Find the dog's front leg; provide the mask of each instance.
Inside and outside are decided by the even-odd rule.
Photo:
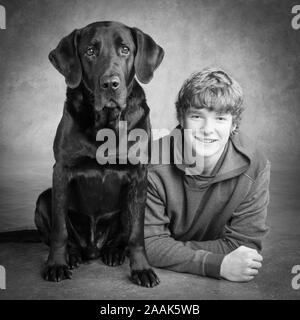
[[[57,282],[66,279],[70,279],[72,274],[67,265],[67,243],[68,237],[66,225],[67,202],[68,188],[68,170],[61,165],[56,163],[54,167],[53,174],[52,206],[52,216],[51,237],[50,250],[47,262],[43,274],[44,279],[50,281],[55,281]]]
[[[152,287],[158,285],[160,281],[148,262],[145,250],[144,241],[144,220],[147,191],[147,169],[146,165],[140,165],[140,166],[137,172],[137,176],[130,185],[128,192],[128,199],[127,203],[128,207],[129,231],[129,238],[128,245],[130,262],[131,272],[131,280],[136,284],[148,287]]]

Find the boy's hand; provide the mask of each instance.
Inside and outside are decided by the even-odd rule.
[[[258,270],[262,265],[262,261],[263,259],[261,255],[255,250],[244,246],[240,246],[240,247],[225,256],[221,265],[220,274],[225,279],[232,281],[241,282],[253,280],[254,276],[258,274]]]

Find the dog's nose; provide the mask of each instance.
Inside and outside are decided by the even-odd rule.
[[[115,90],[117,90],[119,88],[120,84],[120,78],[117,76],[113,76],[111,77],[107,76],[103,76],[100,81],[101,88],[104,90],[110,89]]]

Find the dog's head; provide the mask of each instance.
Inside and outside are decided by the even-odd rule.
[[[50,52],[49,59],[54,66],[65,78],[67,86],[71,88],[77,88],[81,82],[94,95],[94,112],[99,114],[103,113],[104,109],[108,110],[112,121],[119,116],[120,112],[126,107],[126,100],[135,75],[141,83],[147,83],[152,79],[154,70],[160,65],[164,55],[163,49],[148,35],[136,28],[130,28],[120,23],[112,22],[96,22],[81,29],[75,30],[70,34],[62,39],[56,48]]]

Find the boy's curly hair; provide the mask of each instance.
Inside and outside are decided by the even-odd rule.
[[[193,73],[184,83],[178,94],[177,100],[175,103],[178,120],[180,123],[188,109],[192,106],[198,108],[205,108],[218,113],[230,113],[233,117],[233,123],[236,127],[235,131],[237,131],[241,120],[241,114],[243,110],[242,103],[243,105],[243,91],[240,85],[230,76],[223,70],[216,68],[207,68],[199,72]]]

